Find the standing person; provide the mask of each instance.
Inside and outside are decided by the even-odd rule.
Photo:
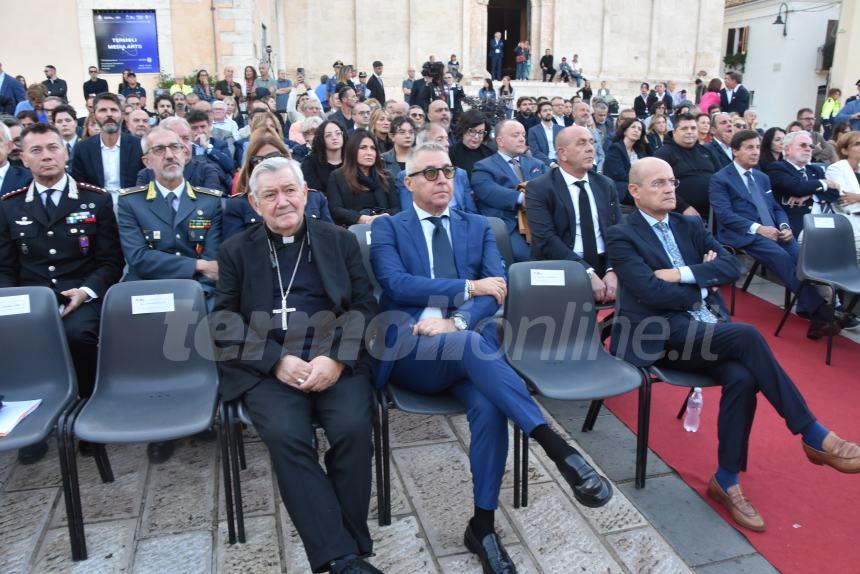
[[[276,99],[276,113],[281,114],[288,110],[288,102],[291,94],[295,89],[291,80],[287,78],[286,70],[280,68],[277,73],[277,77],[274,94]]]
[[[488,52],[490,63],[490,70],[493,80],[500,80],[502,73],[502,64],[504,53],[504,43],[501,32],[495,32],[493,38],[490,38]]]
[[[556,71],[553,65],[553,57],[551,49],[547,48],[544,55],[540,60],[540,67],[542,71],[543,82],[552,82],[556,73]]]
[[[25,129],[21,135],[22,159],[32,172],[33,180],[28,186],[4,195],[0,201],[0,287],[41,286],[49,288],[56,294],[70,353],[74,362],[80,397],[90,397],[96,374],[101,303],[108,289],[122,277],[123,262],[111,196],[100,188],[74,179],[65,172],[67,152],[57,128],[47,123],[37,123]],[[36,463],[47,451],[47,443],[41,443],[18,452],[22,464]],[[73,234],[67,222],[70,218],[78,223]]]
[[[370,223],[376,218],[394,214],[400,210],[400,201],[393,182],[383,168],[378,145],[374,136],[367,131],[356,130],[348,139],[343,152],[343,166],[331,173],[326,189],[326,193],[333,220],[338,225],[347,226],[357,223]]]
[[[302,171],[309,188],[326,193],[330,174],[343,165],[343,150],[346,133],[344,126],[336,121],[330,119],[323,122],[317,129],[311,145],[312,151],[302,162]]]
[[[14,77],[5,73],[0,62],[0,114],[14,115],[14,111],[18,103],[26,99],[25,89],[19,81]]]
[[[201,101],[205,101],[210,103],[215,100],[215,92],[209,82],[209,76],[207,70],[201,68],[196,75],[193,87],[193,92],[198,96]]]
[[[51,65],[46,65],[44,71],[46,78],[42,83],[46,88],[48,96],[52,96],[61,98],[63,103],[68,103],[68,89],[66,81],[58,78],[55,66]]]
[[[109,89],[107,81],[98,77],[99,71],[96,66],[90,66],[88,69],[89,79],[83,83],[83,94],[85,100],[100,93],[109,91]]]
[[[502,79],[502,83],[498,90],[497,96],[499,101],[505,105],[506,111],[506,118],[511,119],[513,115],[515,95],[514,89],[510,82],[511,82],[510,77],[506,75]]]
[[[411,98],[413,86],[415,81],[415,69],[411,65],[407,71],[407,78],[402,81],[401,88],[405,101],[409,102]]]
[[[524,47],[524,42],[520,41],[514,50],[516,65],[515,80],[526,80],[525,67],[526,57]]]
[[[523,45],[523,51],[525,58],[525,71],[524,69],[525,76],[525,80],[531,78],[532,63],[531,56],[532,56],[530,42],[526,40]]]
[[[376,99],[380,102],[386,101],[385,94],[384,81],[382,78],[384,67],[382,61],[377,60],[372,63],[373,71],[367,82],[367,87],[370,92],[370,97]]]
[[[257,76],[253,83],[254,89],[261,88],[266,89],[270,95],[274,95],[277,87],[275,79],[270,76],[270,65],[266,62],[260,62],[259,67],[259,76]]]
[[[725,80],[725,87],[720,90],[720,110],[726,112],[735,112],[742,116],[750,104],[750,95],[746,87],[742,85],[743,77],[741,72],[731,71],[726,73]]]
[[[711,113],[710,109],[715,107],[720,108],[721,106],[721,99],[722,81],[718,78],[712,78],[708,84],[698,103],[699,110],[703,113],[710,115]]]
[[[382,574],[359,556],[372,556],[373,542],[367,524],[371,489],[373,396],[362,332],[376,312],[376,302],[355,236],[344,229],[303,216],[307,189],[297,162],[275,156],[257,165],[249,182],[251,199],[263,222],[226,241],[217,258],[220,274],[211,322],[218,349],[222,400],[241,399],[271,456],[281,498],[303,544],[312,571],[339,574]],[[318,463],[312,420],[319,420],[331,445],[325,456],[326,470]]]

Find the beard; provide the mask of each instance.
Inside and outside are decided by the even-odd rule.
[[[119,124],[115,122],[111,121],[107,121],[103,123],[101,122],[97,122],[102,132],[109,134],[113,134],[119,132],[120,128]]]

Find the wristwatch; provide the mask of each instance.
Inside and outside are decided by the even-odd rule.
[[[586,273],[590,281],[593,277],[595,272],[593,268],[588,268],[586,271]]]
[[[458,331],[465,331],[468,327],[468,323],[463,315],[458,313],[456,313],[451,316],[454,326]]]

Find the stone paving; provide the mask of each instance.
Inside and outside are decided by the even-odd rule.
[[[55,572],[160,574],[201,573],[310,573],[303,548],[278,496],[266,449],[249,429],[246,440],[248,469],[242,472],[247,544],[228,545],[218,450],[215,443],[181,440],[173,458],[163,465],[149,465],[143,445],[110,446],[108,450],[116,479],[112,484],[101,484],[93,459],[78,457],[89,555],[88,561],[71,562],[55,444],[42,462],[28,467],[17,465],[14,452],[0,454],[0,573]],[[392,525],[378,527],[375,495],[370,509],[376,556],[372,561],[386,573],[481,573],[480,564],[463,546],[462,534],[473,504],[467,454],[469,434],[465,417],[415,416],[392,411],[391,423],[392,441]],[[587,509],[576,503],[554,465],[537,449],[531,448],[529,507],[514,510],[512,502],[512,458],[506,474],[496,526],[521,573],[627,572],[690,573],[688,566],[616,486],[613,501],[602,509]]]

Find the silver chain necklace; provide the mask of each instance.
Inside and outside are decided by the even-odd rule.
[[[274,314],[280,314],[281,318],[281,326],[282,330],[286,331],[288,327],[288,314],[296,311],[296,308],[287,308],[287,300],[294,282],[302,256],[305,242],[305,238],[303,237],[295,265],[288,285],[286,290],[284,290],[278,257],[272,241],[267,236],[267,242],[275,265],[281,297],[281,308],[272,310]]]

